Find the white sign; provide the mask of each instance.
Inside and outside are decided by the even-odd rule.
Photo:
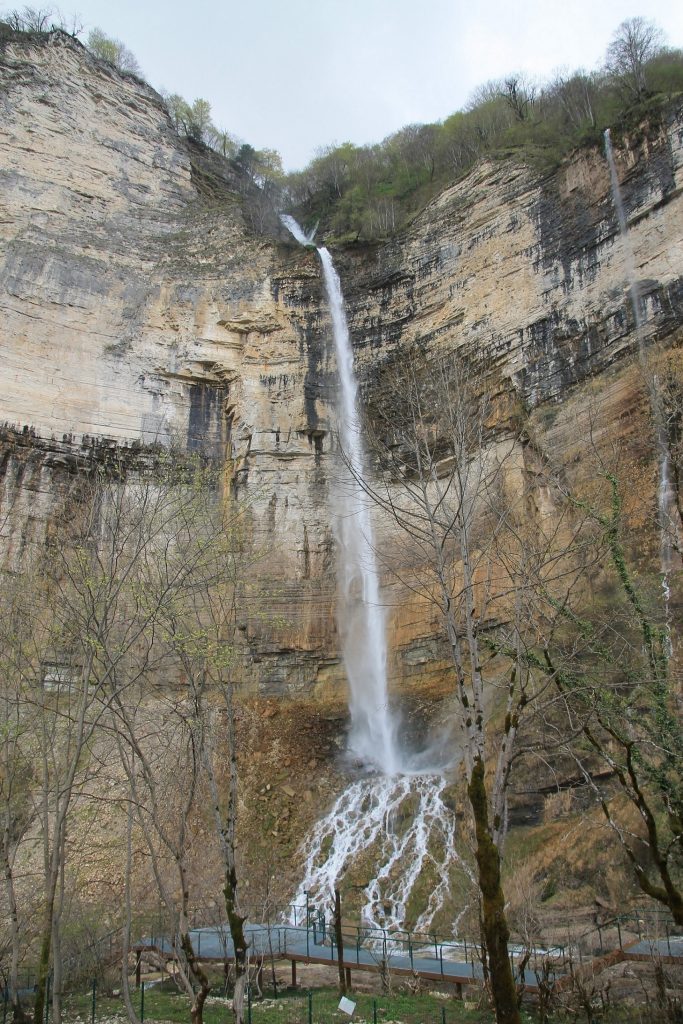
[[[337,1008],[351,1017],[355,1009],[356,1005],[354,1002],[345,997],[342,997]]]

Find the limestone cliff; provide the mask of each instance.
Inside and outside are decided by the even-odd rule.
[[[9,41],[0,54],[0,188],[0,304],[2,311],[3,510],[13,509],[7,542],[10,557],[18,557],[24,544],[39,540],[73,468],[88,460],[172,443],[207,452],[224,461],[240,492],[250,499],[256,547],[267,552],[248,588],[251,602],[244,610],[244,681],[260,694],[338,695],[344,690],[334,626],[333,544],[328,523],[328,484],[336,465],[332,427],[334,363],[317,258],[276,232],[257,234],[243,204],[245,185],[234,168],[178,138],[156,93],[136,78],[121,75],[59,32],[46,38]],[[364,394],[370,406],[381,390],[381,370],[405,347],[418,342],[435,351],[467,346],[485,354],[496,388],[523,408],[540,439],[575,455],[577,419],[597,400],[599,428],[607,438],[641,433],[648,414],[634,365],[635,337],[627,290],[627,268],[609,191],[609,176],[601,152],[580,152],[554,174],[541,176],[511,160],[483,164],[432,202],[404,233],[382,245],[350,248],[337,255]],[[679,343],[683,318],[683,111],[618,149],[635,262],[646,307],[645,342]],[[400,599],[390,627],[397,677],[404,680],[440,671],[435,622]]]

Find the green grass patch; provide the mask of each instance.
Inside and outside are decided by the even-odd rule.
[[[464,1001],[448,995],[401,992],[387,996],[350,993],[349,997],[357,1004],[351,1020],[357,1024],[400,1022],[405,1024],[488,1024],[494,1020],[491,1010],[474,1008],[475,994],[473,990],[469,1001],[466,992]],[[309,996],[306,990],[287,991],[274,998],[268,994],[262,999],[253,998],[251,1005],[251,1024],[309,1024]],[[144,1002],[144,1021],[189,1023],[189,1000],[185,995],[173,990],[166,984],[146,988]],[[350,1017],[338,1010],[339,996],[335,988],[312,990],[310,1007],[313,1024],[349,1021]],[[67,999],[64,1016],[65,1024],[90,1024],[92,1017],[92,995],[87,993]],[[211,993],[204,1010],[204,1024],[227,1024],[232,1018],[231,1002]],[[94,1021],[111,1022],[112,1018],[126,1019],[122,998],[97,995]],[[138,1013],[140,1008],[140,991],[133,991],[133,1000]],[[245,1024],[250,1020],[245,1008]]]

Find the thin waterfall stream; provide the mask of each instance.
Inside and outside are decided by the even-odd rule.
[[[648,392],[659,459],[659,466],[657,500],[660,540],[660,568],[667,621],[669,614],[669,575],[674,567],[678,536],[675,496],[671,478],[671,465],[664,410],[658,388],[658,380],[649,367],[643,335],[644,322],[640,291],[629,234],[628,222],[625,210],[612,143],[610,129],[604,131],[605,156],[609,167],[612,197],[617,216],[626,267],[630,299],[633,312],[638,356]]]
[[[329,513],[336,542],[338,590],[337,615],[342,657],[348,682],[350,722],[347,751],[362,764],[365,774],[351,783],[309,836],[302,851],[305,869],[294,903],[329,911],[333,892],[345,875],[361,872],[361,921],[370,928],[404,928],[409,904],[412,926],[427,931],[445,902],[454,870],[471,874],[456,852],[454,815],[445,802],[449,778],[431,762],[428,752],[413,755],[402,749],[398,739],[398,720],[390,705],[387,681],[386,621],[382,602],[369,500],[359,481],[368,472],[358,407],[358,389],[351,342],[340,281],[328,249],[317,246],[332,325],[339,378],[338,435],[343,455]],[[307,235],[291,216],[281,216],[284,225],[301,245],[312,246],[313,234]]]

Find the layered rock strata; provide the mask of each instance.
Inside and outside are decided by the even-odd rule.
[[[251,573],[241,625],[245,640],[243,682],[253,692],[339,698],[344,686],[336,640],[333,544],[329,528],[328,483],[339,468],[333,429],[335,366],[317,258],[273,230],[258,234],[244,198],[252,187],[229,165],[178,138],[156,93],[134,77],[121,75],[59,32],[45,38],[9,40],[0,54],[0,189],[0,303],[2,314],[3,511],[11,510],[4,539],[9,557],[19,559],[26,544],[40,543],[57,502],[82,464],[109,457],[130,458],[168,446],[217,458],[250,508],[255,548],[266,555]],[[386,243],[335,253],[345,290],[364,399],[370,407],[383,396],[383,369],[412,345],[432,351],[474,350],[486,362],[492,388],[527,415],[537,446],[563,451],[570,462],[581,452],[577,422],[590,420],[606,439],[635,438],[648,430],[648,410],[634,357],[638,346],[676,346],[683,321],[683,115],[679,112],[617,150],[645,319],[643,337],[637,339],[628,294],[628,267],[611,200],[607,167],[599,151],[580,152],[554,173],[542,176],[512,160],[484,163],[432,202],[405,232]],[[444,669],[434,612],[409,602],[386,578],[395,680],[439,684]],[[545,501],[542,470],[527,451],[519,457],[538,478],[538,503]]]

